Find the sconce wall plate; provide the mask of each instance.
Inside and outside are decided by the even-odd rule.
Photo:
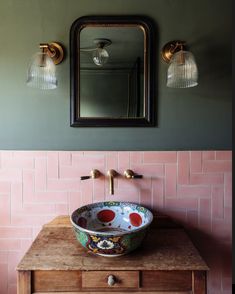
[[[167,43],[163,46],[161,53],[162,57],[165,62],[169,63],[171,58],[172,58],[173,54],[181,50],[181,49],[184,50],[186,49],[186,45],[185,47],[186,42],[184,41],[179,40],[175,40]]]
[[[50,56],[53,61],[56,65],[62,62],[64,57],[64,52],[63,48],[60,44],[56,42],[51,42],[53,43],[40,43],[39,47]]]

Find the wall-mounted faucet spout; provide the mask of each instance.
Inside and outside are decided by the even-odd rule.
[[[109,186],[110,194],[113,195],[114,193],[114,178],[117,174],[117,172],[115,170],[111,169],[109,171],[108,169],[107,175],[109,178]]]

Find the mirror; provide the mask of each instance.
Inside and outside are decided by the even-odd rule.
[[[71,70],[71,126],[105,126],[154,126],[154,60],[153,55],[154,39],[153,25],[152,21],[145,17],[125,16],[126,17],[108,16],[95,16],[91,17],[83,17],[76,20],[71,27],[70,36]]]

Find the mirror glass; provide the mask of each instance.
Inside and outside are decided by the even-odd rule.
[[[152,23],[149,19],[131,16],[116,17],[114,16],[107,17],[97,16],[91,17],[83,17],[76,20],[73,24],[70,31],[71,93],[71,126],[154,126],[154,118],[153,99],[154,95],[153,44],[153,28]]]
[[[91,27],[87,26],[80,31],[80,39],[80,117],[96,117],[117,118],[144,117],[144,82],[143,78],[144,70],[144,31],[139,26],[121,27]]]

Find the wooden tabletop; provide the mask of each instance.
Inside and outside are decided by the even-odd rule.
[[[76,239],[68,216],[63,217],[58,217],[48,224],[44,226],[32,245],[19,264],[16,270],[208,270],[207,266],[183,229],[179,228],[151,228],[141,247],[126,255],[118,257],[102,257],[89,252],[84,248],[80,244]]]

